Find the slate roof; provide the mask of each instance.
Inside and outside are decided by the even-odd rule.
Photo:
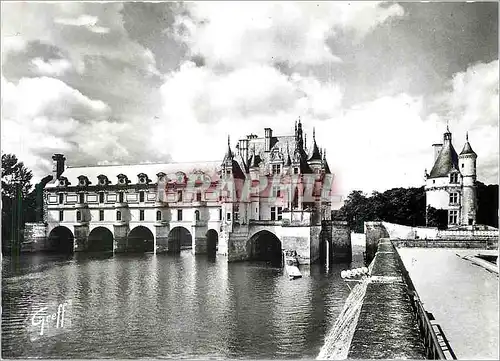
[[[467,140],[460,154],[461,155],[472,154],[477,156],[477,154],[473,151],[469,142]]]
[[[87,176],[92,185],[98,185],[98,175],[105,175],[112,184],[117,184],[118,180],[117,176],[120,174],[125,174],[132,185],[138,183],[138,175],[142,173],[146,174],[153,184],[157,182],[157,174],[161,172],[165,173],[168,178],[175,178],[175,173],[180,171],[188,175],[198,172],[203,172],[211,177],[213,182],[220,179],[218,172],[220,169],[220,161],[207,161],[205,162],[173,163],[158,163],[146,164],[124,165],[110,165],[94,166],[72,167],[67,167],[61,176],[66,177],[72,186],[78,184],[78,177],[82,175]],[[46,185],[46,188],[52,188],[57,186],[57,182],[52,182]]]
[[[453,146],[450,141],[445,141],[441,150],[430,173],[429,178],[433,178],[446,177],[453,168],[458,169],[458,156]]]

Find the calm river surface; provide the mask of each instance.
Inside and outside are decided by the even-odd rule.
[[[351,264],[338,264],[328,267],[316,265],[304,269],[304,278],[289,282],[282,269],[249,263],[227,263],[226,257],[209,258],[204,255],[193,256],[189,250],[176,256],[147,254],[106,258],[81,255],[73,256],[24,255],[20,258],[4,257],[2,263],[2,357],[83,358],[133,358],[144,357],[167,358],[313,358],[317,356],[327,334],[341,310],[350,290],[341,280],[340,272]],[[65,309],[63,327],[56,328],[58,305],[70,301]],[[44,334],[40,336],[42,307],[46,307],[47,319]],[[362,264],[362,255],[354,254],[354,267]]]

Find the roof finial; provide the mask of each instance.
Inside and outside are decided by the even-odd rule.
[[[466,131],[466,141],[468,141],[468,131]]]
[[[447,119],[447,129],[446,129],[448,133],[450,132],[449,127],[449,122]]]
[[[230,135],[228,135],[228,147],[230,147]]]
[[[315,127],[313,127],[313,139],[315,142]]]
[[[301,120],[299,115],[298,119],[298,123],[301,124]]]

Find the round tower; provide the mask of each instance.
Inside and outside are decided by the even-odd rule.
[[[477,154],[472,149],[468,139],[468,134],[466,134],[466,142],[459,156],[459,169],[463,178],[463,184],[461,204],[461,224],[466,225],[472,225],[476,223],[477,204],[476,185],[476,164]]]

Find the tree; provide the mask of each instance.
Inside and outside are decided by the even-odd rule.
[[[3,246],[14,248],[18,247],[21,241],[21,232],[24,222],[24,215],[26,212],[24,201],[27,197],[31,188],[32,172],[24,166],[23,162],[19,162],[16,156],[12,154],[2,154],[2,232]]]
[[[478,181],[476,182],[477,190],[477,199],[478,207],[476,217],[476,224],[482,224],[492,226],[498,228],[498,222],[499,192],[498,185],[486,185]]]
[[[344,216],[348,223],[351,230],[361,233],[364,229],[364,221],[384,221],[412,226],[425,226],[426,219],[425,210],[425,191],[423,186],[419,188],[396,188],[388,190],[382,193],[378,192],[374,192],[368,197],[358,190],[351,192],[344,203],[344,206],[340,209],[338,213]]]
[[[427,208],[427,226],[430,227],[436,227],[441,230],[442,230],[447,228],[448,221],[447,216],[447,211],[442,209],[437,209],[433,207],[429,206]]]

